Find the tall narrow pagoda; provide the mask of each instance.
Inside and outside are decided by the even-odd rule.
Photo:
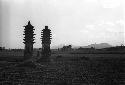
[[[50,44],[51,44],[51,40],[52,38],[51,37],[52,33],[51,35],[51,30],[47,28],[49,27],[47,26],[45,26],[45,30],[44,28],[41,33],[42,45],[42,59],[44,60],[48,60],[50,55],[51,55]]]
[[[28,25],[24,26],[25,27],[24,32],[23,36],[24,34],[25,36],[23,40],[25,41],[23,42],[25,45],[24,56],[25,58],[23,59],[28,59],[32,57],[33,53],[33,44],[35,43],[34,40],[34,34],[35,36],[34,32],[34,28],[33,30],[34,26],[32,26],[30,22],[29,20]]]

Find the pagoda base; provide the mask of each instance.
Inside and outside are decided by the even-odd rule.
[[[32,58],[32,54],[30,53],[25,53],[24,56],[24,60],[27,60]]]
[[[45,63],[43,62],[47,63],[45,62],[50,62],[50,58],[48,57],[44,57],[46,56],[42,57],[36,61],[40,63],[41,62]]]

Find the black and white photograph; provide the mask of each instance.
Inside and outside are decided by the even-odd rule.
[[[125,0],[0,0],[0,85],[125,85],[125,25],[125,8]]]

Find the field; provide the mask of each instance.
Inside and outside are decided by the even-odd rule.
[[[37,63],[36,58],[32,58],[31,60],[22,62],[18,60],[21,59],[22,56],[13,56],[11,55],[11,58],[7,58],[10,57],[10,56],[7,56],[7,55],[3,57],[1,56],[2,61],[1,59],[0,80],[1,80],[0,85],[125,85],[125,55],[123,54],[69,54],[63,53],[59,54],[52,54],[50,58],[50,62],[38,62]],[[15,61],[11,61],[14,60],[15,58]],[[6,56],[6,60],[5,58]]]

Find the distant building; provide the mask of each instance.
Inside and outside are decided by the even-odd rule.
[[[5,47],[0,47],[0,51],[5,50]]]
[[[70,45],[66,46],[64,46],[60,49],[63,51],[71,51],[72,50],[72,46]]]

